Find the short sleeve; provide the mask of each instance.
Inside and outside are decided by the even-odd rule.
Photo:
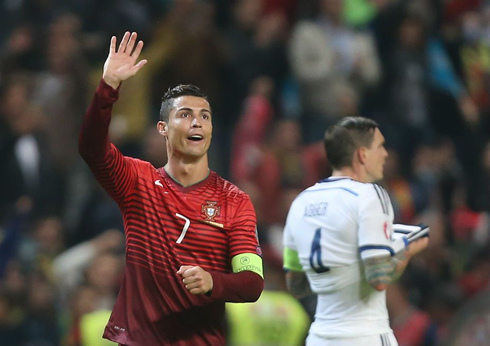
[[[359,225],[358,242],[359,250],[363,259],[376,256],[385,255],[394,255],[394,250],[392,246],[392,237],[393,209],[387,192],[381,187],[375,184],[366,187],[361,195],[359,201],[358,215]]]
[[[283,233],[283,244],[285,248],[288,248],[292,250],[297,251],[297,249],[296,245],[294,241],[294,236],[292,226],[293,221],[294,205],[294,201],[293,204],[290,209],[287,218],[285,226]]]

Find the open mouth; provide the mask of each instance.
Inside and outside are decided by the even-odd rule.
[[[194,142],[198,142],[203,140],[203,136],[199,135],[191,135],[193,136],[189,136],[187,139],[192,141]]]

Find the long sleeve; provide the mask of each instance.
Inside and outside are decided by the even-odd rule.
[[[110,151],[109,128],[113,104],[117,101],[119,95],[119,91],[114,89],[101,80],[94,95],[92,102],[88,108],[85,117],[81,130],[78,144],[80,153],[85,160],[95,160],[103,158]]]
[[[223,300],[227,302],[254,302],[259,298],[264,287],[264,280],[256,273],[249,271],[243,271],[238,273],[227,273],[211,272],[213,279],[213,289],[210,297],[213,298]]]
[[[78,146],[79,152],[92,171],[98,181],[102,186],[116,202],[120,203],[123,199],[133,188],[135,184],[137,176],[137,160],[123,156],[117,148],[110,142],[109,135],[109,126],[111,119],[112,106],[118,100],[118,90],[115,90],[102,80],[97,88],[92,101],[87,110],[80,134]]]

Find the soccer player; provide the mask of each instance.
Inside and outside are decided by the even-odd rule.
[[[411,243],[393,237],[392,228],[394,213],[387,191],[372,182],[382,179],[385,160],[388,155],[384,147],[384,138],[375,121],[361,117],[345,117],[327,131],[324,142],[329,162],[333,170],[332,176],[319,182],[301,193],[291,205],[284,232],[284,264],[288,288],[297,298],[314,292],[318,297],[315,319],[310,328],[306,345],[339,346],[384,346],[397,344],[389,324],[385,292],[388,284],[392,282],[402,273],[411,257],[427,246],[429,238],[422,238]]]
[[[79,139],[79,151],[101,185],[118,204],[123,214],[126,238],[126,264],[123,283],[103,337],[123,345],[139,346],[174,345],[225,345],[223,326],[225,302],[252,302],[258,299],[263,288],[262,262],[257,238],[255,211],[247,195],[209,169],[207,153],[212,135],[212,110],[203,93],[196,86],[182,85],[169,90],[163,97],[160,120],[156,126],[166,142],[168,161],[163,168],[155,168],[149,163],[122,155],[109,139],[108,132],[112,107],[118,98],[118,90],[122,82],[137,73],[145,65],[146,60],[137,61],[143,46],[142,40],[136,44],[137,34],[126,32],[117,50],[115,36],[111,39],[109,56],[105,62],[103,76],[85,116]]]

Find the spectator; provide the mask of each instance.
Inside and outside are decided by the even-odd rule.
[[[76,288],[83,283],[90,285],[96,292],[99,297],[97,307],[112,308],[118,278],[121,273],[121,268],[118,257],[111,253],[111,251],[122,250],[123,242],[123,235],[121,231],[114,229],[109,229],[104,232],[92,240],[81,243],[65,251],[57,256],[53,262],[53,270],[54,274],[61,298],[60,302],[65,308],[68,301],[68,297],[72,296]]]
[[[302,21],[297,23],[293,30],[290,45],[290,58],[292,69],[299,83],[302,102],[303,114],[302,123],[305,134],[306,143],[321,140],[325,129],[343,116],[350,115],[356,115],[364,91],[378,82],[380,77],[380,67],[374,44],[373,37],[367,32],[358,33],[352,30],[343,20],[343,0],[321,0],[319,14],[312,20]]]

